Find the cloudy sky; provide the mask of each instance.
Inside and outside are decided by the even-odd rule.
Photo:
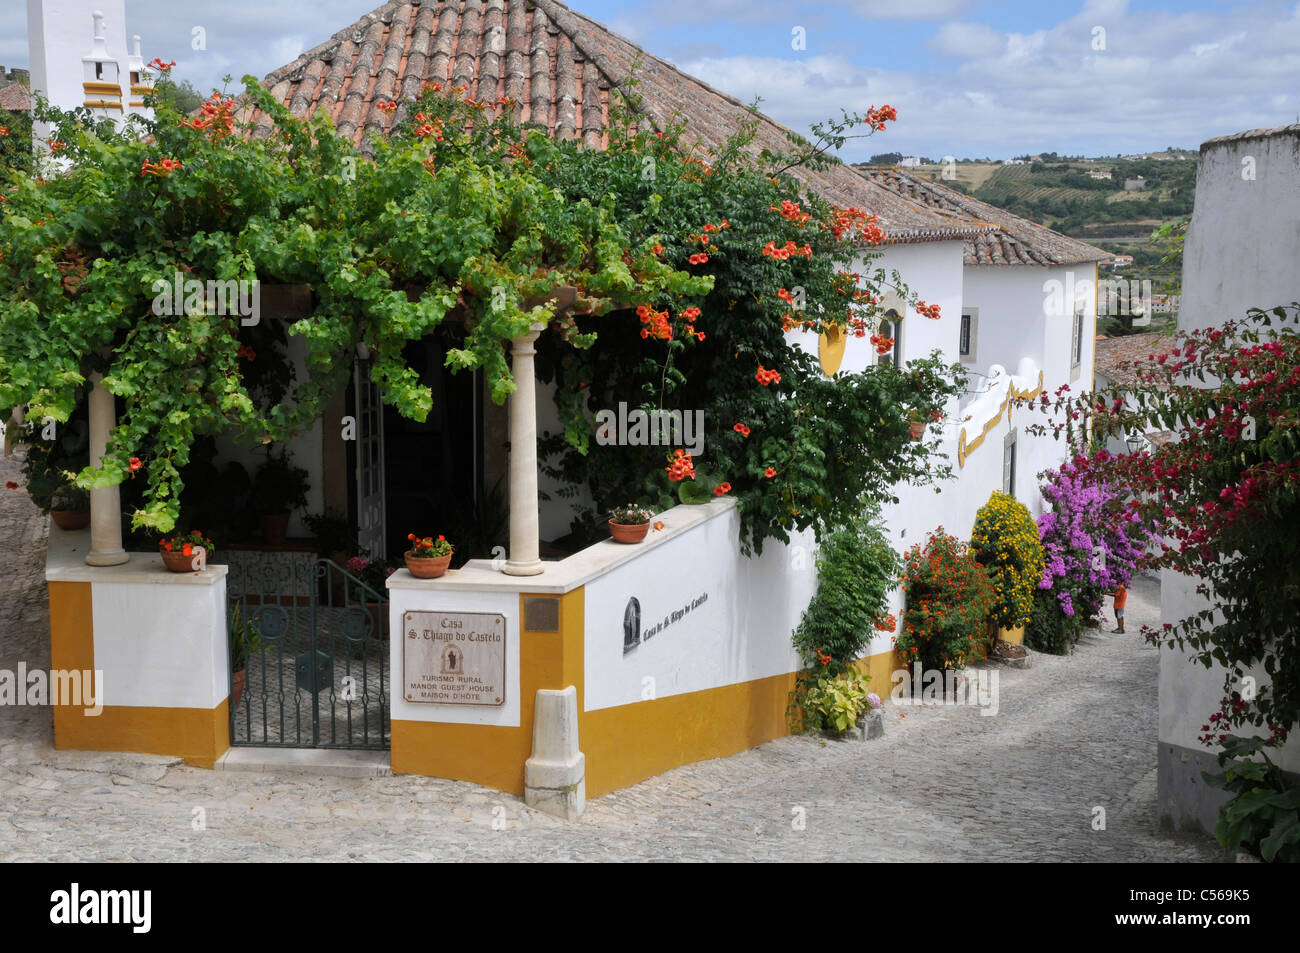
[[[1007,156],[1042,151],[1099,155],[1195,146],[1210,136],[1300,121],[1300,0],[832,0],[792,3],[775,0],[572,0],[570,5],[711,84],[746,101],[761,96],[765,112],[800,131],[843,107],[860,111],[870,105],[893,104],[900,114],[896,127],[868,142],[850,144],[841,155],[853,161],[884,150],[932,156]],[[206,91],[226,74],[263,76],[379,5],[374,0],[126,0],[129,32],[143,35],[145,59],[158,55],[178,63],[176,74]],[[0,64],[27,65],[25,2],[4,0],[0,15]],[[191,49],[195,26],[206,32],[206,50]]]

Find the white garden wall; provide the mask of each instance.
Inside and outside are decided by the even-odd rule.
[[[1295,265],[1300,243],[1300,124],[1273,130],[1259,130],[1211,140],[1202,145],[1198,168],[1194,215],[1185,241],[1179,329],[1198,329],[1221,324],[1226,318],[1243,317],[1250,306],[1268,308],[1300,300],[1300,274]],[[1161,820],[1176,827],[1197,826],[1211,830],[1224,794],[1204,786],[1201,770],[1217,770],[1212,751],[1195,740],[1222,698],[1225,672],[1217,666],[1207,670],[1180,649],[1161,649],[1158,795]],[[1162,618],[1172,623],[1207,606],[1195,592],[1196,583],[1168,570],[1162,575]],[[1300,774],[1300,734],[1272,758],[1286,770]]]

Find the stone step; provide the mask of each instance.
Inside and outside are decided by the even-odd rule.
[[[392,772],[389,752],[337,749],[257,747],[236,746],[229,749],[214,765],[214,770],[275,774],[310,774],[320,776],[363,778],[390,777]]]

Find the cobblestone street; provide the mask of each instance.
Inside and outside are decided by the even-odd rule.
[[[414,777],[359,779],[204,771],[161,757],[54,751],[50,709],[0,706],[0,857],[7,861],[541,860],[984,861],[1213,861],[1222,857],[1210,838],[1161,833],[1155,826],[1157,654],[1134,633],[1158,616],[1159,586],[1146,578],[1132,585],[1127,635],[1091,631],[1071,657],[1035,656],[1030,670],[999,669],[999,712],[988,718],[972,707],[887,708],[886,737],[870,742],[824,742],[807,737],[785,738],[730,758],[691,765],[590,802],[582,822],[570,824],[526,808],[519,799],[465,783]],[[22,491],[5,490],[0,498],[0,549],[6,564],[0,583],[0,670],[49,667],[48,613],[44,580],[45,522]],[[0,459],[3,480],[22,481],[19,461]],[[1094,807],[1105,808],[1105,830],[1093,830]]]

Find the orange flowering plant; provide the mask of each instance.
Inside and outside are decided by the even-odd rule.
[[[819,333],[843,334],[865,352],[881,318],[881,299],[895,289],[913,306],[906,321],[937,318],[939,309],[919,300],[898,274],[879,267],[879,249],[886,237],[875,217],[862,209],[835,206],[790,172],[829,168],[827,154],[858,134],[877,133],[897,116],[888,106],[818,127],[815,141],[772,142],[758,118],[747,119],[735,136],[711,151],[702,151],[685,125],[647,126],[634,91],[627,103],[612,102],[610,142],[603,152],[564,142],[539,143],[529,153],[547,182],[594,205],[608,202],[635,242],[643,242],[660,260],[711,280],[711,289],[699,296],[648,295],[640,306],[600,319],[577,316],[580,331],[600,331],[587,349],[575,350],[539,339],[537,365],[540,377],[555,383],[554,396],[566,430],[543,436],[539,444],[548,476],[563,484],[586,484],[590,500],[647,499],[660,509],[732,496],[739,504],[741,545],[747,552],[806,528],[822,537],[858,515],[864,503],[891,499],[893,485],[941,480],[950,472],[937,454],[938,440],[912,444],[905,411],[938,412],[961,390],[961,370],[921,354],[903,367],[874,361],[865,370],[826,377],[817,358]],[[684,440],[665,465],[663,443],[594,448],[571,437],[593,433],[592,416],[622,403],[702,420],[703,450]],[[603,533],[596,507],[575,504],[574,535]]]
[[[924,545],[914,545],[906,554],[902,580],[906,600],[902,631],[895,639],[895,646],[904,664],[920,661],[924,669],[960,669],[987,649],[987,621],[995,602],[995,593],[987,571],[976,560],[969,546],[939,527],[928,535]]]
[[[435,538],[431,537],[418,537],[414,534],[408,534],[408,540],[411,544],[411,548],[407,551],[407,555],[417,558],[437,558],[449,555],[453,552],[453,548],[443,535],[439,535]]]

